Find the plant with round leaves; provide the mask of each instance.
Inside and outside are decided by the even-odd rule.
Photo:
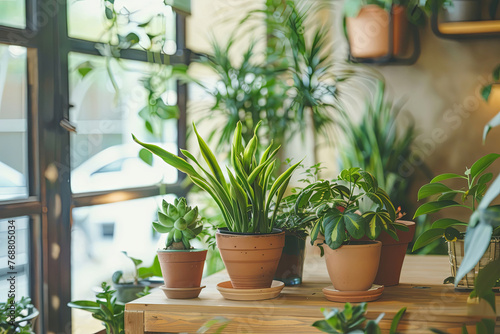
[[[190,240],[196,238],[197,235],[201,233],[203,229],[203,225],[200,224],[201,221],[198,214],[198,207],[191,208],[187,203],[185,198],[182,197],[178,199],[175,199],[173,204],[167,202],[163,199],[161,208],[158,212],[158,220],[152,223],[155,230],[160,233],[168,233],[165,246],[165,249],[186,250],[191,249]]]
[[[161,158],[168,164],[187,174],[193,183],[210,194],[219,207],[227,227],[229,231],[241,233],[272,233],[275,226],[280,203],[293,173],[300,163],[291,166],[283,173],[273,178],[274,173],[277,167],[275,157],[280,147],[272,151],[272,142],[259,158],[257,151],[259,144],[258,130],[262,122],[258,123],[254,130],[254,135],[245,146],[242,137],[242,124],[238,121],[233,138],[230,159],[233,170],[226,168],[226,172],[229,177],[229,181],[227,181],[223,172],[213,153],[198,132],[194,123],[193,126],[201,153],[208,167],[203,167],[193,154],[186,150],[180,151],[193,162],[194,166],[183,159],[155,145],[143,143],[133,136],[134,140],[139,144]],[[196,166],[202,172],[198,172]]]
[[[473,164],[471,168],[467,168],[463,175],[452,173],[447,173],[439,175],[432,179],[429,184],[422,186],[418,193],[418,201],[427,198],[432,198],[432,200],[421,205],[417,210],[414,217],[439,212],[446,209],[457,207],[461,207],[466,208],[474,212],[479,206],[485,196],[488,188],[488,184],[493,178],[493,173],[487,172],[488,167],[500,157],[500,154],[492,153],[484,156],[479,159]],[[435,221],[430,228],[418,237],[413,247],[413,251],[423,247],[443,237],[448,241],[455,241],[462,238],[467,228],[468,224],[459,220],[450,218],[443,218]],[[453,189],[446,185],[442,181],[457,179],[463,181],[463,186],[460,188]]]
[[[395,222],[398,217],[398,213],[395,209],[387,193],[381,188],[373,175],[358,168],[350,168],[342,171],[336,180],[331,181],[321,180],[311,184],[303,189],[297,198],[294,209],[298,212],[305,209],[309,212],[303,219],[314,223],[311,232],[311,244],[316,240],[320,232],[324,234],[326,244],[332,249],[338,248],[354,239],[359,239],[366,236],[374,241],[383,230],[396,240],[399,240],[396,232],[397,228],[404,231],[409,230],[407,226]]]

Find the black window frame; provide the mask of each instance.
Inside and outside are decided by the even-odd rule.
[[[101,56],[97,50],[95,42],[68,37],[67,0],[26,0],[26,29],[20,29],[0,25],[0,44],[16,45],[28,48],[27,57],[28,159],[29,195],[27,199],[0,201],[0,219],[22,216],[30,216],[30,287],[29,294],[40,313],[35,332],[40,333],[71,333],[71,309],[65,305],[71,300],[71,213],[73,208],[111,203],[121,201],[143,198],[165,194],[186,195],[187,189],[181,185],[186,175],[179,173],[178,181],[174,184],[148,186],[139,188],[72,194],[70,186],[70,135],[63,121],[68,121],[70,107],[68,77],[68,56],[70,52]],[[170,63],[190,65],[192,53],[186,47],[186,12],[176,10],[176,34],[177,52],[170,57]],[[188,95],[187,84],[177,82],[177,103],[180,113],[177,136],[178,148],[186,147],[186,111]],[[146,51],[132,49],[121,51],[121,59],[148,62],[148,55]],[[57,169],[57,176],[54,180],[45,171]]]

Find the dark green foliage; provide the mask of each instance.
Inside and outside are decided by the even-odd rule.
[[[22,326],[18,323],[11,324],[12,320],[12,315],[11,310],[14,310],[14,321],[19,320],[26,317],[31,310],[33,310],[33,306],[31,303],[31,299],[26,297],[22,297],[19,301],[15,302],[13,298],[10,298],[5,302],[0,303],[0,333],[5,334],[36,334],[32,329],[32,323],[29,321]],[[14,307],[10,308],[13,302]]]

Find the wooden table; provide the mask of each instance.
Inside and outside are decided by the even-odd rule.
[[[270,300],[249,302],[225,300],[216,290],[215,284],[229,279],[225,270],[203,280],[203,284],[207,286],[197,299],[185,300],[168,300],[161,290],[155,290],[149,295],[126,304],[125,317],[125,333],[132,334],[152,332],[169,333],[194,333],[207,321],[213,318],[222,316],[231,320],[223,333],[321,333],[310,325],[315,321],[323,318],[320,308],[343,308],[343,304],[331,302],[325,299],[322,293],[322,288],[331,285],[323,258],[311,255],[307,256],[304,274],[304,283],[298,287],[285,287],[280,297]],[[494,313],[483,302],[479,304],[467,303],[468,293],[455,292],[452,286],[441,284],[444,278],[449,277],[449,265],[447,256],[406,256],[400,285],[386,288],[381,298],[368,304],[367,318],[374,319],[381,313],[386,313],[380,326],[387,331],[394,316],[400,308],[407,306],[407,311],[398,328],[402,333],[430,333],[430,327],[448,330],[461,327],[463,323],[472,325],[482,318],[496,319]],[[497,297],[497,310],[500,310],[500,298]],[[496,333],[500,333],[500,325],[497,324]]]

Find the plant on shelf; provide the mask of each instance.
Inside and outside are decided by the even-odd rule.
[[[492,240],[492,235],[500,230],[500,207],[497,205],[491,205],[492,201],[498,198],[500,194],[500,174],[492,183],[470,218],[464,241],[465,254],[456,276],[455,283],[456,287],[463,278],[480,263],[483,256],[491,246]],[[479,270],[471,296],[480,298],[486,300],[491,306],[496,311],[495,296],[491,288],[497,285],[500,279],[500,257],[496,254],[498,256]],[[483,141],[485,140],[488,133],[494,127],[500,126],[500,112],[485,127],[483,135]]]
[[[195,249],[190,245],[190,240],[195,239],[203,230],[202,220],[199,216],[198,211],[198,206],[193,208],[187,205],[186,199],[182,197],[174,200],[173,204],[163,200],[161,209],[158,212],[158,220],[152,223],[154,229],[160,233],[167,233],[165,245],[164,249],[158,250],[158,258],[165,283],[164,291],[168,298],[196,298],[201,291],[202,287],[200,286],[203,273],[204,264],[207,253],[207,249]]]
[[[217,244],[231,279],[234,288],[270,287],[281,254],[284,242],[284,232],[274,230],[279,206],[293,172],[298,167],[299,163],[292,166],[274,180],[272,176],[276,168],[275,157],[279,149],[272,150],[272,142],[261,156],[257,156],[257,148],[259,144],[258,130],[261,123],[259,122],[254,130],[254,135],[245,146],[242,137],[242,125],[239,121],[234,132],[230,159],[233,170],[225,168],[230,181],[227,181],[223,172],[213,153],[193,125],[201,153],[208,166],[208,171],[189,151],[180,150],[188,158],[201,170],[201,175],[194,166],[182,158],[177,156],[154,145],[142,143],[134,137],[135,141],[161,158],[168,164],[187,174],[194,183],[211,195],[213,199],[217,204],[224,218],[227,228],[218,230],[216,236]],[[238,260],[226,261],[228,252],[232,252],[243,249]],[[252,260],[257,252],[262,258],[262,262]],[[244,278],[243,268],[252,279]],[[252,249],[247,249],[248,245],[252,245]],[[273,246],[269,247],[268,242]]]
[[[379,324],[380,320],[384,317],[384,313],[380,314],[375,320],[367,320],[365,316],[367,311],[368,304],[364,302],[354,306],[349,303],[346,303],[343,311],[336,309],[321,309],[325,319],[317,321],[312,325],[322,332],[333,334],[345,334],[349,333],[354,334],[373,334],[382,333]],[[405,308],[400,309],[394,317],[388,334],[396,334],[399,323],[406,311],[406,306]]]
[[[150,282],[145,279],[155,276],[161,276],[161,271],[157,256],[154,257],[153,264],[149,267],[139,267],[143,262],[142,260],[129,256],[127,252],[123,251],[121,252],[132,262],[134,267],[133,276],[133,281],[128,281],[124,278],[124,274],[122,270],[114,272],[112,276],[112,280],[113,288],[116,289],[116,294],[118,302],[126,303],[138,298],[137,294],[143,292],[146,287],[149,287]]]
[[[415,217],[426,214],[430,214],[453,208],[466,208],[473,212],[478,208],[482,206],[482,202],[488,190],[488,184],[493,178],[493,174],[487,171],[488,167],[500,157],[500,154],[491,153],[478,159],[471,167],[466,169],[465,173],[461,175],[453,173],[447,173],[439,175],[432,179],[429,184],[422,186],[418,193],[418,200],[420,200],[431,197],[431,201],[423,204],[416,210]],[[464,234],[468,226],[467,223],[456,219],[447,217],[436,220],[429,229],[419,236],[414,245],[413,249],[414,251],[444,237],[448,243],[448,250],[450,258],[452,276],[455,277],[463,255],[463,251]],[[463,287],[470,288],[474,286],[475,272],[470,272],[465,279],[456,283]],[[463,185],[459,188],[451,188],[441,181],[449,180],[456,179],[461,180]],[[495,236],[500,236],[500,227],[492,233]],[[480,264],[481,268],[489,261],[485,258]]]
[[[68,303],[68,306],[72,308],[79,309],[92,313],[92,317],[98,320],[100,320],[105,327],[107,334],[125,334],[124,325],[124,304],[117,302],[114,290],[104,282],[101,285],[103,291],[97,294],[97,297],[96,301],[83,300],[75,301]]]
[[[398,214],[385,191],[378,186],[378,182],[373,175],[358,168],[350,168],[342,171],[336,180],[332,181],[321,180],[313,183],[302,190],[298,196],[296,203],[296,210],[306,209],[309,213],[304,219],[313,219],[314,224],[311,231],[311,244],[317,239],[320,232],[325,236],[325,242],[328,247],[324,247],[329,275],[336,290],[359,291],[368,290],[374,281],[378,270],[382,245],[381,241],[374,241],[383,231],[396,240],[400,239],[396,230],[408,231],[408,227],[396,221]],[[365,252],[361,255],[355,249],[361,249]],[[354,266],[348,265],[359,261],[359,265]],[[354,255],[359,255],[359,258],[350,258]],[[368,237],[363,240],[356,240],[364,237]]]
[[[5,302],[0,302],[0,334],[36,334],[33,330],[33,324],[39,313],[37,309],[31,304],[31,299],[23,296],[17,303],[12,296]]]

